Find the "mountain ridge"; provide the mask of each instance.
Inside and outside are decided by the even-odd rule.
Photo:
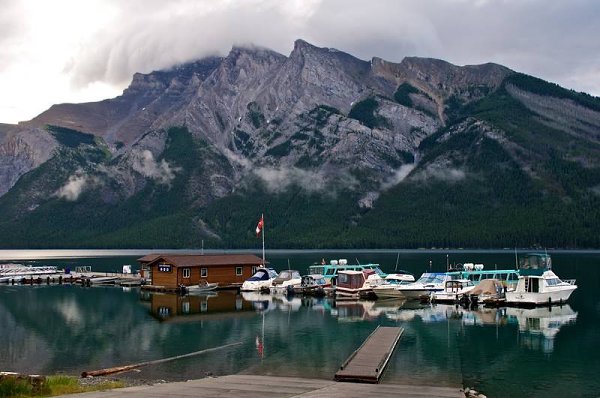
[[[194,247],[203,239],[219,247],[243,247],[254,244],[250,233],[254,215],[274,207],[274,247],[423,247],[452,245],[478,247],[498,247],[540,244],[565,247],[596,246],[600,243],[598,204],[600,193],[600,99],[565,89],[496,64],[457,66],[438,59],[407,57],[397,64],[375,57],[366,62],[341,51],[297,40],[289,57],[261,47],[233,47],[226,57],[208,57],[162,71],[136,75],[120,97],[92,103],[55,105],[29,122],[0,126],[0,190],[1,230],[21,232],[0,234],[0,246],[13,247],[25,244],[36,246],[156,247]],[[485,221],[501,216],[500,221],[531,216],[531,226],[487,225]],[[61,220],[69,214],[79,214],[85,222]],[[41,217],[52,219],[56,224],[37,221]],[[310,202],[314,215],[303,207]],[[549,231],[537,235],[536,227]],[[556,226],[571,232],[563,235]],[[161,239],[160,229],[169,232]],[[324,216],[332,225],[318,220]]]

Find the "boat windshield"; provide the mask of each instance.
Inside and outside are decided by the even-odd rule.
[[[416,283],[428,284],[433,283],[440,283],[444,281],[445,279],[445,275],[443,274],[427,273],[425,273],[421,275],[421,276],[417,281]]]
[[[310,266],[309,269],[309,274],[324,274],[324,267],[322,266]]]

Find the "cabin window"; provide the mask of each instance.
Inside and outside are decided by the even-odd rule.
[[[185,314],[189,314],[190,312],[190,303],[189,301],[186,301],[182,302],[182,312]]]
[[[240,276],[243,275],[243,267],[236,267],[236,276]]]
[[[348,283],[348,275],[346,274],[339,274],[338,277],[338,283]]]
[[[251,274],[253,275],[255,274],[257,270],[257,266],[252,266]]]
[[[199,276],[203,277],[207,277],[208,275],[208,269],[206,268],[201,268],[201,275]]]
[[[201,312],[207,312],[208,307],[207,306],[207,301],[202,301],[201,304],[201,309],[200,307]]]
[[[189,268],[183,268],[182,270],[183,278],[190,278],[191,274],[191,269]]]

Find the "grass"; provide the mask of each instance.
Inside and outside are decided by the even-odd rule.
[[[7,378],[0,381],[0,397],[13,398],[46,397],[95,391],[102,391],[117,388],[125,387],[125,383],[121,381],[114,381],[108,380],[97,383],[86,385],[79,383],[79,377],[62,375],[55,375],[46,377],[46,383],[42,386],[41,391],[34,391],[32,385],[25,380],[13,378]]]

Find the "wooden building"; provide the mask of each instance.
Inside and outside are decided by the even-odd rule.
[[[252,254],[208,254],[202,255],[168,254],[150,254],[138,259],[141,266],[141,276],[149,281],[151,285],[163,287],[167,289],[174,289],[182,285],[189,286],[204,282],[213,283],[219,283],[219,287],[238,286],[253,275],[256,269],[262,265],[262,259]]]

